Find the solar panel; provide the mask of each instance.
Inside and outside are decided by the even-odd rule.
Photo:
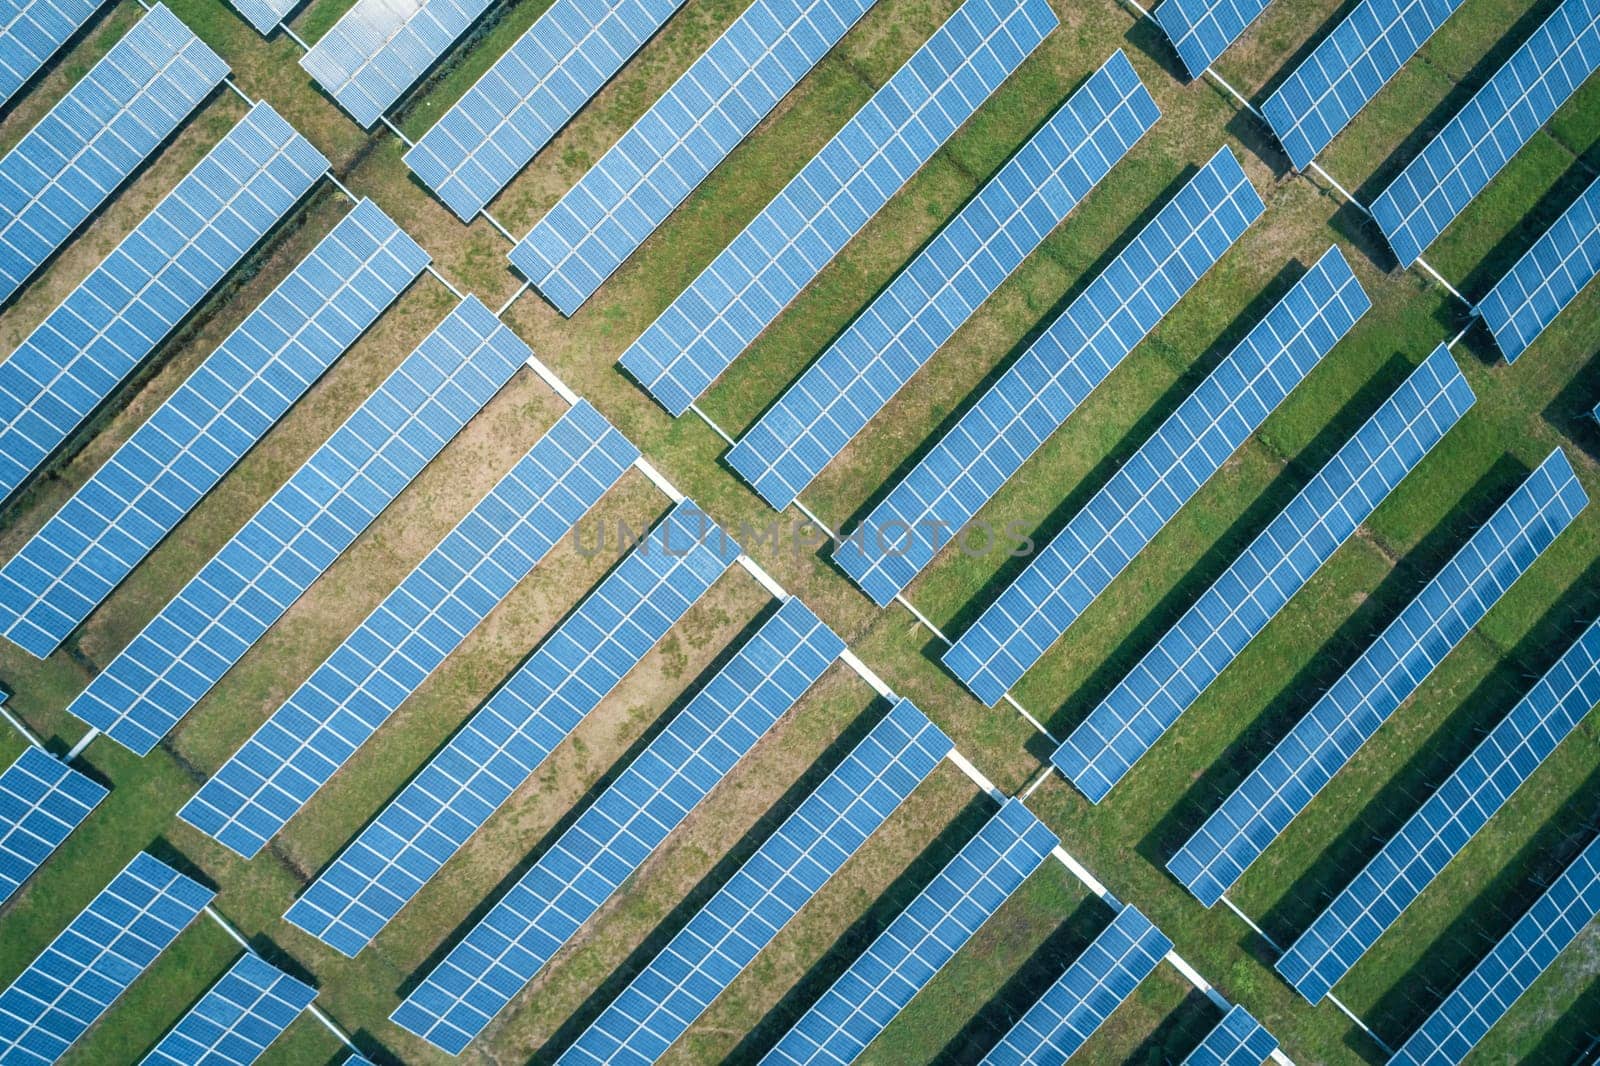
[[[464,299],[89,685],[68,707],[68,711],[141,756],[165,735],[400,492],[530,356],[529,349],[474,296]]]
[[[7,101],[38,72],[56,51],[81,29],[102,5],[103,0],[6,0],[0,7],[0,106]]]
[[[420,273],[430,257],[371,201],[362,200],[29,541],[0,571],[0,632],[38,658],[48,656],[81,623]]]
[[[107,794],[107,789],[36,747],[30,746],[0,776],[0,903],[4,902],[44,863]]]
[[[1305,168],[1344,128],[1460,4],[1460,0],[1363,0],[1299,65],[1262,106],[1262,114],[1297,170]]]
[[[249,1066],[309,1006],[316,996],[316,989],[282,972],[253,953],[246,953],[207,992],[141,1062],[150,1066]]]
[[[1463,848],[1600,700],[1600,625],[1591,626],[1456,769],[1277,961],[1276,968],[1309,1002],[1319,1002]]]
[[[616,481],[639,454],[587,401],[581,401],[541,438],[196,794],[179,813],[182,818],[247,859],[253,857],[347,761]]]
[[[1236,166],[1232,157],[1221,152],[1169,201],[1131,243],[976,401],[955,425],[835,550],[835,562],[881,607],[891,602],[982,507],[1218,259],[1260,211],[1248,182],[1234,185],[1236,196],[1220,195]]]
[[[840,452],[1154,123],[1160,112],[1124,55],[1119,50],[1063,105],[857,317],[728,453],[728,461],[774,508],[783,509]]]
[[[258,103],[0,365],[0,500],[12,494],[285,214],[328,167],[327,161],[266,103]]]
[[[1207,906],[1211,906],[1409,696],[1587,503],[1587,497],[1559,448],[1540,465],[1374,641],[1167,863],[1168,870]]]
[[[556,0],[404,156],[405,164],[464,221],[469,221],[493,199],[672,15],[684,0]]]
[[[1072,733],[1052,756],[1052,762],[1090,801],[1098,803],[1247,646],[1475,402],[1475,396],[1446,348],[1440,345],[1341,448]]]
[[[263,36],[270,35],[298,4],[301,0],[228,0],[238,13],[242,16]]]
[[[570,316],[777,104],[867,10],[874,0],[756,0],[533,228],[508,255],[511,262],[564,314]]]
[[[1182,1066],[1261,1066],[1279,1047],[1278,1041],[1243,1006],[1235,1005],[1192,1053],[1183,1060]]]
[[[1191,79],[1198,79],[1265,9],[1270,0],[1165,0],[1154,12],[1154,19],[1172,43]]]
[[[8,298],[188,116],[228,73],[228,66],[165,7],[157,3],[0,161],[0,302]]]
[[[54,1063],[113,1003],[211,900],[215,893],[141,851],[32,962],[0,996],[0,1060],[11,1066]]]
[[[1292,288],[1083,507],[943,656],[943,663],[987,704],[993,706],[1076,620],[1240,446],[1371,305],[1343,260],[1325,259]]]
[[[557,1066],[645,1066],[658,1060],[951,751],[951,742],[908,700],[901,698],[826,778],[606,1008],[561,1057]]]
[[[828,667],[845,646],[798,598],[791,597],[525,874],[491,908],[391,1016],[397,1024],[451,1054],[459,1054],[578,931]]]
[[[1397,1066],[1451,1066],[1462,1061],[1521,996],[1600,911],[1600,838],[1590,843],[1487,954],[1389,1061]]]
[[[681,415],[970,116],[1058,23],[1046,0],[967,0],[907,61],[625,352],[618,362],[674,415]]]
[[[678,504],[485,703],[285,913],[288,921],[349,956],[355,956],[504,802],[530,778],[539,765],[733,562],[740,548],[690,500]]]
[[[1021,1066],[1026,1063],[1063,1062],[1076,1052],[1152,971],[1172,948],[1172,942],[1133,906],[1124,904],[1111,923],[1043,994],[982,1061],[988,1066]]]
[[[1590,185],[1550,228],[1480,302],[1475,309],[1487,325],[1507,362],[1514,362],[1600,271],[1600,180]]]

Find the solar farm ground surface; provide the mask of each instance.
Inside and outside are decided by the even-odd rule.
[[[737,438],[1055,106],[1120,46],[1164,112],[1156,126],[801,497],[830,526],[852,528],[963,408],[1199,164],[1228,144],[1268,206],[1265,214],[996,497],[983,517],[1051,537],[1331,242],[1340,243],[1375,306],[1022,681],[1014,693],[1059,738],[1073,728],[1417,362],[1464,325],[1460,303],[1415,271],[1399,272],[1377,229],[1321,184],[1293,175],[1260,124],[1207,82],[1187,83],[1157,28],[1109,0],[1057,0],[1062,25],[702,399],[704,411]],[[556,418],[565,405],[528,372],[516,377],[146,759],[98,739],[85,761],[114,791],[0,915],[0,983],[7,983],[141,847],[218,885],[217,906],[274,958],[320,986],[319,1003],[380,1060],[451,1061],[386,1020],[399,1000],[764,617],[769,598],[742,570],[729,571],[365,952],[351,961],[281,921],[283,910],[610,566],[562,545],[511,594],[266,850],[247,863],[173,817],[180,806]],[[1273,953],[1226,909],[1203,910],[1161,867],[1179,845],[1467,536],[1554,446],[1564,446],[1591,495],[1599,491],[1600,287],[1591,286],[1512,368],[1474,331],[1454,350],[1479,402],[1099,807],[1053,775],[1028,803],[1091,870],[1158,924],[1187,959],[1270,1028],[1296,1062],[1382,1062],[1383,1052],[1329,1003],[1310,1008],[1272,972]],[[570,321],[530,294],[505,316],[517,333],[728,530],[766,524],[772,512],[722,463],[725,443],[692,415],[674,422],[613,364],[620,353],[956,6],[953,0],[882,0]],[[1240,881],[1230,898],[1287,944],[1600,610],[1600,508],[1590,507]],[[464,1062],[550,1061],[567,1045],[886,708],[864,683],[836,665],[463,1056]],[[1589,838],[1600,815],[1600,715],[1592,714],[1334,991],[1395,1046]],[[0,646],[9,708],[64,750],[84,729],[62,709],[455,303],[443,285],[427,276],[414,285],[56,653],[44,662]],[[994,810],[950,764],[942,765],[674,1048],[669,1061],[750,1060],[767,1050]],[[265,42],[220,0],[171,0],[169,6],[229,63],[247,94],[270,102],[320,149],[352,192],[371,197],[427,248],[441,273],[494,308],[516,289],[503,238],[483,218],[466,227],[410,177],[393,134],[365,134],[310,83],[282,33]],[[1111,916],[1056,864],[1046,863],[868,1050],[864,1062],[975,1061]],[[1007,706],[985,709],[937,664],[944,649],[899,606],[880,612],[817,550],[744,537],[743,545],[1010,795],[1034,778],[1054,747]],[[12,555],[349,207],[324,182],[1,517],[0,556]],[[1468,0],[1319,160],[1362,199],[1369,201],[1555,6],[1546,0]],[[1591,79],[1427,253],[1428,260],[1472,298],[1485,291],[1600,168],[1600,79]],[[489,208],[516,235],[525,232],[745,5],[736,0],[691,0]],[[246,109],[222,90],[0,314],[0,350],[11,350]],[[196,922],[63,1061],[78,1064],[136,1061],[226,969],[238,949],[216,925]],[[1476,1061],[1578,1062],[1600,1011],[1600,930],[1592,926],[1488,1037]],[[1181,1060],[1215,1021],[1215,1010],[1164,966],[1117,1012],[1084,1052],[1096,1062]],[[1216,66],[1258,102],[1345,9],[1337,0],[1277,0]],[[390,117],[418,137],[545,7],[499,3]],[[966,629],[1023,561],[945,552],[907,590],[908,599],[952,636]],[[0,117],[3,152],[140,17],[133,0],[109,6]],[[597,512],[642,528],[668,503],[639,473],[627,473]],[[302,1017],[261,1061],[312,1064],[340,1057],[332,1035]],[[349,6],[348,0],[311,0],[288,24],[312,42]],[[0,763],[15,758],[22,741],[3,731]]]

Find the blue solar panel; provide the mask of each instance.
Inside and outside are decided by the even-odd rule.
[[[1460,0],[1363,0],[1300,64],[1262,106],[1262,113],[1296,168],[1304,169],[1378,92],[1460,4]]]
[[[363,200],[277,287],[0,571],[0,632],[36,657],[45,658],[93,611],[425,267],[428,255],[372,202]]]
[[[1475,310],[1483,319],[1508,362],[1514,362],[1600,271],[1600,180],[1590,185],[1554,224],[1480,302]]]
[[[465,222],[481,211],[666,21],[684,0],[556,0],[539,18],[403,157],[409,168]]]
[[[0,903],[4,902],[34,873],[107,794],[107,789],[36,747],[29,746],[0,776]]]
[[[269,35],[302,0],[227,0],[262,36]]]
[[[212,899],[215,893],[141,851],[32,962],[0,996],[0,1060],[10,1066],[45,1066],[56,1061],[119,997]]]
[[[1600,911],[1600,838],[1595,840],[1574,860],[1484,958],[1471,971],[1389,1061],[1396,1066],[1453,1066],[1464,1058],[1556,958]]]
[[[586,401],[580,401],[504,476],[182,809],[179,816],[246,858],[253,857],[456,648],[487,614],[533,569],[638,456],[637,450]]]
[[[907,700],[901,698],[889,712],[632,981],[560,1058],[558,1066],[645,1066],[658,1060],[929,774],[952,749],[950,741]]]
[[[561,313],[570,316],[753,129],[867,10],[874,0],[756,0],[534,227],[507,257]]]
[[[142,1066],[249,1066],[314,1000],[316,989],[282,972],[253,953],[246,953],[206,993],[142,1061]]]
[[[1428,799],[1276,963],[1276,968],[1309,1002],[1318,1003],[1397,919],[1600,700],[1600,625],[1591,626]]]
[[[1064,1062],[1086,1042],[1119,1004],[1126,1000],[1172,948],[1172,942],[1139,911],[1125,904],[1111,923],[1028,1010],[984,1060],[985,1066],[1022,1066],[1029,1063]]]
[[[349,956],[355,956],[504,802],[531,777],[541,763],[731,564],[740,548],[688,500],[678,505],[555,630],[285,913],[291,922]]]
[[[1373,642],[1166,865],[1173,875],[1207,906],[1211,906],[1410,695],[1499,598],[1587,504],[1587,496],[1559,448],[1542,463]]]
[[[1046,0],[967,0],[846,124],[625,352],[618,362],[674,415],[681,415],[970,116],[1058,23]]]
[[[17,90],[32,78],[64,43],[79,31],[102,5],[103,0],[0,0],[0,106],[9,100]]]
[[[1278,1041],[1242,1006],[1235,1005],[1192,1053],[1183,1060],[1182,1066],[1261,1066],[1279,1047]]]
[[[1219,195],[1237,176],[1234,158],[1221,152],[1167,203],[1119,256],[1060,315],[835,551],[835,560],[880,607],[889,604],[990,499],[1177,302],[1259,214],[1259,201],[1247,182],[1232,182],[1233,195]]]
[[[813,1005],[764,1058],[762,1063],[851,1063],[1041,864],[1060,842],[1017,798],[1009,799]]]
[[[1441,346],[1424,361],[1189,609],[1074,731],[1052,756],[1052,762],[1089,800],[1098,803],[1213,682],[1474,403],[1474,395],[1447,349]]]
[[[0,160],[0,302],[10,297],[37,268],[74,233],[119,185],[155,150],[226,76],[229,67],[163,6],[158,4],[60,99],[29,133]]]
[[[143,756],[165,735],[399,493],[531,355],[528,348],[475,297],[467,297],[433,331],[67,708],[71,713]]]
[[[0,500],[14,492],[156,347],[327,169],[327,161],[266,103],[257,104],[56,309],[0,365]]]
[[[1166,0],[1154,11],[1154,19],[1172,43],[1191,78],[1199,78],[1267,6],[1269,0]]]
[[[1079,617],[1337,342],[1371,304],[1342,260],[1322,261],[1329,269],[1309,271],[1273,308],[1100,490],[945,654],[942,661],[984,702],[993,706]]]
[[[845,646],[798,598],[790,598],[535,864],[507,892],[391,1016],[397,1024],[451,1054],[458,1054],[576,933],[829,666]]]
[[[775,509],[786,507],[1070,212],[1159,117],[1159,111],[1124,55],[1119,50],[1063,105],[892,281],[742,438],[728,454],[728,461]]]

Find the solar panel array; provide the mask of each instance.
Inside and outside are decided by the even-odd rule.
[[[401,491],[530,356],[529,349],[474,296],[463,300],[88,686],[67,710],[141,756],[165,735]]]
[[[1261,112],[1296,169],[1305,169],[1455,10],[1461,0],[1362,0],[1265,101]]]
[[[362,200],[29,541],[0,571],[0,632],[36,657],[46,657],[87,617],[422,271],[430,257],[371,201]]]
[[[258,103],[0,365],[0,500],[12,494],[284,215],[328,167],[327,161],[266,103]]]
[[[1476,308],[1508,362],[1514,362],[1600,271],[1600,179],[1590,185],[1479,303]]]
[[[1118,50],[963,207],[739,441],[728,454],[728,461],[775,509],[786,507],[1070,212],[1159,117],[1159,111],[1125,56]]]
[[[965,121],[1058,23],[1047,0],[966,0],[625,352],[618,362],[674,415],[681,415]]]
[[[1277,961],[1276,968],[1309,1002],[1319,1002],[1463,848],[1600,700],[1600,625],[1592,625],[1487,736]]]
[[[1265,9],[1270,0],[1165,0],[1154,12],[1154,19],[1173,45],[1190,77],[1198,79]]]
[[[599,499],[638,456],[637,450],[586,401],[581,401],[541,438],[184,806],[179,816],[246,858],[252,858],[342,766]]]
[[[0,161],[0,302],[8,298],[42,265],[179,125],[226,76],[229,67],[164,6],[157,4],[81,78]]]
[[[951,751],[951,743],[909,700],[901,699],[873,728],[631,982],[559,1059],[560,1066],[646,1066],[657,1061]]]
[[[954,426],[835,551],[835,561],[880,606],[887,606],[973,517],[1198,280],[1258,214],[1248,183],[1234,185],[1237,196],[1221,195],[1237,164],[1223,151],[1181,188],[1117,257],[972,405]]]
[[[270,35],[298,4],[301,0],[227,0],[262,36]]]
[[[1058,839],[1014,796],[982,827],[794,1025],[762,1061],[798,1064],[852,1062],[1058,846]]]
[[[1544,461],[1403,610],[1166,864],[1173,875],[1207,906],[1212,906],[1429,674],[1588,502],[1564,454],[1558,448]]]
[[[29,965],[0,996],[0,1060],[11,1066],[45,1066],[56,1061],[119,997],[212,899],[215,893],[141,851]]]
[[[1183,1060],[1182,1066],[1261,1066],[1279,1047],[1278,1041],[1243,1006],[1235,1005],[1207,1035],[1198,1047]]]
[[[1396,1066],[1452,1066],[1462,1061],[1533,983],[1600,912],[1600,837],[1586,847],[1388,1061]]]
[[[0,7],[0,104],[4,104],[41,69],[47,60],[69,39],[79,31],[102,5],[103,0],[6,0]]]
[[[1371,304],[1344,261],[1326,258],[1300,279],[1076,515],[945,654],[943,663],[988,705],[994,705],[1097,598],[1340,339]]]
[[[141,1062],[148,1066],[249,1066],[309,1006],[316,996],[316,989],[282,972],[253,953],[246,953],[227,971]]]
[[[988,1066],[1022,1066],[1027,1063],[1064,1062],[1081,1047],[1120,1004],[1127,999],[1172,948],[1172,942],[1132,905],[1124,905],[1110,924],[1029,1009],[982,1061]]]
[[[687,500],[677,505],[562,623],[296,901],[284,917],[348,956],[355,956],[504,802],[527,780],[554,749],[735,560],[740,548],[696,506]]]
[[[1051,762],[1091,801],[1098,804],[1303,586],[1475,402],[1475,397],[1448,350],[1441,345],[1418,367],[1160,639],[1057,749]]]
[[[690,67],[509,253],[509,259],[561,313],[570,316],[777,104],[868,9],[874,0],[756,0]]]
[[[391,1016],[395,1022],[450,1054],[458,1054],[578,931],[830,665],[845,646],[798,598],[791,597],[541,857],[491,908]]]
[[[107,794],[107,789],[37,747],[29,746],[0,776],[0,903],[6,901],[46,860]]]
[[[684,0],[557,0],[405,154],[404,162],[465,222],[485,207],[666,21]]]

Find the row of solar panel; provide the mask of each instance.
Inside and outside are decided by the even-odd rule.
[[[11,0],[0,8],[0,105],[4,104],[42,69],[45,64],[65,43],[82,29],[102,4],[103,0]]]

